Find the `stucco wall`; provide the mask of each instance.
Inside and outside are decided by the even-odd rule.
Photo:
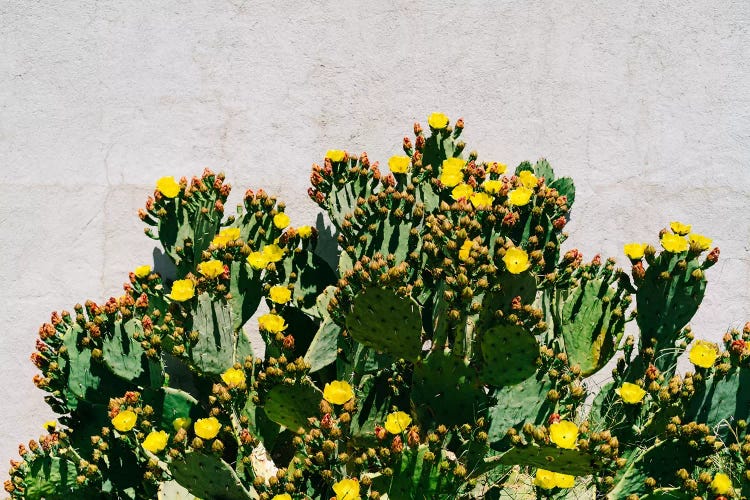
[[[484,158],[515,164],[545,155],[560,174],[574,176],[579,189],[567,247],[616,256],[623,265],[622,244],[631,240],[656,242],[657,231],[672,219],[693,223],[695,231],[712,236],[722,250],[721,262],[711,270],[705,305],[693,321],[697,335],[718,339],[724,330],[750,319],[750,169],[750,34],[750,7],[746,1],[594,2],[582,1],[345,2],[141,1],[5,1],[0,3],[0,284],[0,460],[14,456],[17,443],[39,435],[49,412],[30,380],[35,370],[28,360],[38,328],[52,310],[69,309],[88,298],[100,301],[118,292],[130,269],[152,261],[153,243],[144,236],[136,213],[160,175],[198,175],[205,165],[225,172],[238,192],[261,186],[286,200],[295,224],[314,223],[317,211],[306,195],[309,168],[329,147],[344,148],[382,160],[397,152],[412,123],[437,110],[466,119],[466,142]]]

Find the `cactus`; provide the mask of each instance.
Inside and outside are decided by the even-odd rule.
[[[230,500],[242,500],[259,498],[253,489],[248,490],[242,483],[230,465],[218,458],[200,453],[193,452],[185,454],[181,460],[175,460],[170,463],[170,471],[178,483],[186,487],[190,493],[200,498],[220,498]]]

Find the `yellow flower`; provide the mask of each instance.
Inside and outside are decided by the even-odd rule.
[[[169,296],[173,301],[182,302],[188,300],[194,297],[194,285],[192,280],[188,279],[181,280],[177,280],[173,282],[171,292]]]
[[[325,385],[323,393],[323,398],[330,403],[340,405],[345,403],[353,398],[354,394],[351,385],[345,381],[340,381],[336,380]]]
[[[640,260],[644,255],[645,249],[647,245],[642,243],[631,243],[624,245],[624,252],[627,257],[632,260]]]
[[[271,244],[264,247],[262,251],[264,257],[270,262],[278,262],[283,258],[284,252],[282,248],[275,244]]]
[[[563,488],[570,488],[574,487],[575,480],[575,476],[553,472],[542,469],[538,469],[534,481],[534,485],[544,489],[552,489],[556,487]]]
[[[493,194],[499,193],[503,186],[503,182],[499,180],[485,180],[482,185],[484,191]]]
[[[457,185],[462,182],[464,177],[462,172],[443,172],[439,180],[444,185],[448,187],[452,187]]]
[[[451,193],[453,198],[456,200],[462,199],[460,198],[468,199],[473,192],[473,188],[469,185],[464,183],[462,183],[453,188]]]
[[[687,225],[677,221],[673,221],[669,223],[671,229],[675,234],[683,236],[688,234],[691,230],[692,225]]]
[[[722,495],[730,494],[732,491],[732,484],[731,480],[727,474],[721,473],[717,473],[714,477],[710,484],[710,487],[713,492],[717,494]]]
[[[346,152],[342,150],[328,150],[326,153],[325,158],[329,159],[333,162],[343,162],[346,157]]]
[[[573,449],[575,448],[578,436],[578,426],[572,422],[564,420],[554,423],[549,426],[549,432],[551,441],[561,448],[569,449]]]
[[[692,363],[698,367],[707,368],[712,367],[718,355],[718,354],[715,344],[699,339],[691,349],[689,354],[689,358]]]
[[[135,269],[134,273],[136,277],[143,279],[149,276],[151,272],[151,266],[147,265],[142,265],[144,266],[139,266]]]
[[[268,265],[269,261],[261,252],[256,251],[250,253],[247,258],[247,261],[253,269],[258,270],[264,269]]]
[[[214,237],[211,244],[217,247],[223,248],[229,243],[234,241],[240,238],[241,232],[239,228],[226,228],[218,233],[219,234]]]
[[[288,215],[282,212],[280,212],[274,216],[273,221],[274,225],[279,229],[283,229],[287,227],[290,223],[290,219]]]
[[[430,127],[434,129],[439,130],[446,128],[450,119],[445,114],[436,112],[430,115],[428,119],[428,123]]]
[[[209,260],[198,264],[198,270],[201,274],[210,279],[213,279],[223,274],[224,272],[224,265],[221,261],[217,260]]]
[[[442,164],[442,172],[449,172],[453,173],[462,171],[466,163],[464,159],[451,157],[444,160]]]
[[[392,434],[399,434],[407,429],[412,420],[410,416],[406,413],[402,411],[396,411],[398,412],[391,413],[387,416],[386,421],[384,425],[385,429]]]
[[[519,274],[529,269],[531,265],[527,252],[517,247],[512,247],[506,251],[503,261],[505,264],[508,271],[513,274]]]
[[[165,431],[161,430],[162,431],[153,431],[149,433],[142,443],[142,447],[148,451],[155,454],[158,453],[166,448],[168,440],[169,435]]]
[[[221,377],[224,382],[228,387],[233,388],[238,387],[245,383],[246,379],[244,370],[231,367],[224,372]]]
[[[492,163],[488,163],[488,170],[489,172],[497,174],[501,174],[505,173],[507,169],[507,165],[497,162],[490,162]]]
[[[133,429],[136,423],[137,419],[136,415],[133,411],[125,410],[118,413],[111,421],[116,430],[120,432],[127,432]]]
[[[285,323],[284,318],[278,315],[272,313],[268,313],[261,316],[258,319],[260,329],[272,333],[278,333],[283,331],[288,327]]]
[[[282,493],[284,494],[278,494],[271,498],[273,499],[270,500],[292,500],[292,499],[291,495],[287,493]]]
[[[646,393],[640,386],[628,382],[624,382],[620,388],[616,389],[616,393],[620,396],[625,403],[630,404],[634,404],[638,403],[642,401]]]
[[[475,208],[479,209],[479,208],[483,207],[487,209],[491,209],[493,204],[494,198],[490,195],[486,193],[475,193],[470,196],[470,199]]]
[[[526,187],[522,186],[513,190],[508,193],[508,200],[511,205],[519,206],[523,206],[529,203],[530,200],[533,193],[533,191]]]
[[[181,429],[188,429],[193,421],[188,417],[179,417],[174,419],[172,423],[175,431],[179,431]]]
[[[43,424],[43,428],[48,432],[51,433],[55,431],[57,424],[56,420],[49,420]]]
[[[713,240],[702,235],[694,233],[690,233],[688,237],[690,244],[690,246],[695,248],[700,251],[708,250]]]
[[[400,174],[405,173],[408,171],[411,164],[411,158],[408,156],[393,156],[388,160],[388,165],[391,171],[391,172]]]
[[[661,244],[665,250],[671,253],[680,253],[686,251],[688,248],[688,243],[686,239],[680,235],[676,234],[665,233],[661,238]]]
[[[179,194],[180,190],[180,186],[175,180],[173,176],[166,176],[168,177],[163,177],[158,180],[156,186],[157,190],[163,195],[168,198],[175,198]]]
[[[291,298],[291,290],[284,286],[272,286],[269,292],[269,296],[272,302],[279,304],[284,304],[288,302]]]
[[[448,158],[443,161],[440,180],[442,184],[448,187],[452,187],[457,185],[463,181],[463,169],[465,165],[465,160],[458,158]]]
[[[333,485],[333,491],[335,492],[337,500],[360,500],[360,486],[357,479],[345,478]]]
[[[214,417],[209,417],[207,418],[199,419],[195,422],[194,427],[195,434],[199,437],[203,439],[212,439],[218,435],[221,425],[218,420]]]
[[[473,241],[466,239],[462,245],[459,251],[459,259],[465,263],[470,257],[470,252],[473,246]]]
[[[532,189],[537,186],[538,180],[536,176],[530,171],[526,170],[520,172],[519,177],[520,182],[523,186],[527,188]]]
[[[308,225],[303,225],[305,226],[300,226],[297,230],[298,235],[303,239],[306,239],[312,236],[312,231],[313,233],[312,227]]]

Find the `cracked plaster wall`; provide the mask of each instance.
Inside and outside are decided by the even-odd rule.
[[[567,1],[364,2],[214,1],[4,1],[0,5],[0,283],[0,460],[14,456],[17,443],[39,435],[49,413],[30,379],[36,371],[28,360],[38,328],[52,310],[69,309],[88,298],[101,301],[118,292],[130,269],[152,261],[153,243],[144,236],[136,213],[160,175],[197,175],[205,165],[225,172],[238,192],[261,186],[286,200],[295,224],[314,223],[317,211],[306,195],[309,166],[331,147],[368,151],[370,158],[384,160],[395,153],[413,123],[435,110],[466,119],[466,142],[483,157],[511,164],[545,155],[560,174],[573,176],[579,189],[567,246],[614,256],[623,265],[622,244],[631,240],[656,242],[656,232],[674,218],[693,224],[696,231],[712,236],[722,250],[721,262],[712,269],[704,306],[693,322],[697,335],[718,339],[724,330],[750,319],[750,169],[749,3],[742,1],[603,2]]]

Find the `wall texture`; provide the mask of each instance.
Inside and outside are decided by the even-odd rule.
[[[750,319],[750,65],[750,5],[746,1],[594,2],[574,0],[543,2],[511,0],[417,2],[287,1],[3,1],[0,7],[0,303],[0,460],[14,456],[17,443],[39,435],[50,414],[30,379],[36,371],[28,360],[38,327],[52,310],[69,309],[88,298],[99,301],[117,293],[129,270],[153,260],[154,248],[136,215],[160,175],[198,175],[205,165],[225,172],[238,192],[261,186],[286,200],[295,225],[315,222],[317,211],[306,195],[309,167],[331,147],[362,151],[382,161],[397,153],[413,122],[435,110],[466,119],[466,142],[484,158],[511,164],[546,156],[560,174],[573,176],[579,189],[567,246],[618,257],[623,266],[622,244],[632,240],[657,242],[657,230],[676,219],[693,224],[696,231],[713,237],[722,250],[721,262],[711,270],[705,305],[693,322],[697,335],[714,338]]]

